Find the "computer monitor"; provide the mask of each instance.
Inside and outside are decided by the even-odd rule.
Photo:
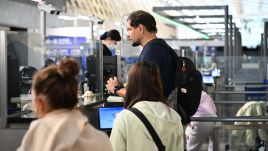
[[[100,107],[99,109],[98,107],[99,123],[99,129],[102,130],[112,130],[114,122],[114,121],[116,117],[124,108],[125,107]]]
[[[220,77],[220,73],[221,73],[220,69],[216,68],[215,68],[211,71],[211,75],[214,77]]]
[[[18,107],[16,102],[11,102],[12,98],[16,98],[20,97],[20,85],[21,77],[19,71],[19,61],[16,57],[9,54],[8,53],[7,60],[7,65],[8,69],[7,78],[7,84],[8,108],[8,114],[16,113],[14,112],[21,110]]]
[[[210,75],[202,75],[202,79],[204,84],[209,85],[213,85],[215,81],[214,82],[214,77]]]

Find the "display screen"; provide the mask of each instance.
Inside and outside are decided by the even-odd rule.
[[[122,107],[100,107],[102,108],[98,108],[99,120],[99,125],[100,129],[112,129],[114,121],[116,117],[124,108]]]
[[[213,76],[205,75],[202,76],[203,82],[205,84],[214,84],[214,80]]]
[[[220,77],[220,73],[221,73],[220,69],[216,68],[212,70],[211,75],[214,77]]]

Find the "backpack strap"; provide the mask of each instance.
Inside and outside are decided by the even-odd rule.
[[[136,115],[143,123],[152,137],[158,149],[158,151],[165,151],[165,147],[162,143],[162,142],[159,137],[155,130],[152,126],[148,120],[141,111],[140,111],[136,108],[132,108],[128,110],[130,111]]]
[[[166,48],[167,48],[169,53],[172,58],[173,66],[174,71],[175,69],[175,75],[172,87],[172,89],[174,89],[178,86],[176,85],[177,81],[176,82],[177,78],[176,80],[177,73],[176,69],[177,71],[178,61],[179,57],[180,58],[177,53],[172,49],[174,48],[172,48],[168,45],[166,41],[165,40],[164,44]]]

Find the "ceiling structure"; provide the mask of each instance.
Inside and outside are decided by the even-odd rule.
[[[231,13],[236,19],[253,18],[258,17],[268,16],[268,0],[212,0],[214,1],[208,0],[151,0],[147,1],[139,0],[116,0],[110,1],[112,0],[67,0],[67,9],[71,12],[79,12],[92,14],[96,14],[104,19],[118,19],[124,13],[128,13],[134,10],[140,9],[151,10],[153,6],[207,6],[228,5]]]
[[[105,21],[118,22],[122,25],[126,20],[128,14],[133,11],[141,9],[153,13],[153,7],[194,6],[228,6],[228,14],[232,16],[232,21],[238,28],[242,35],[242,45],[246,45],[250,47],[255,47],[260,44],[262,34],[264,30],[264,22],[267,21],[268,15],[268,0],[59,0],[66,2],[66,7],[62,5],[65,8],[59,7],[59,8],[68,15],[75,16],[83,15],[88,16],[97,16]],[[177,16],[177,22],[178,20],[178,16],[185,16],[179,20],[179,23],[183,24],[190,28],[191,30],[194,29],[195,33],[202,33],[198,35],[206,34],[200,37],[206,38],[208,35],[212,38],[213,32],[216,36],[223,35],[224,30],[223,25],[223,18],[221,17],[222,13],[218,13],[216,10],[210,11],[197,11],[190,10],[178,12],[172,11],[166,14],[172,16]],[[164,38],[177,38],[179,34],[178,35],[177,29],[181,27],[176,24],[172,24],[166,19],[160,17],[156,17],[157,25],[159,30],[158,34]],[[56,0],[14,0],[12,1],[27,2],[35,2],[46,1],[52,4]],[[190,34],[186,33],[185,35],[193,35],[190,33]],[[213,14],[213,17],[207,16]],[[170,21],[175,19],[169,18]],[[210,22],[208,26],[208,21]],[[199,22],[199,24],[195,23]]]
[[[129,12],[140,9],[152,12],[152,8],[155,6],[197,6],[221,6],[228,5],[228,9],[229,15],[232,15],[232,20],[240,30],[242,33],[251,35],[256,34],[255,36],[245,36],[248,38],[246,43],[252,42],[251,38],[256,39],[256,38],[260,39],[260,36],[259,36],[263,29],[263,20],[268,17],[268,0],[201,0],[146,0],[148,1],[140,0],[76,0],[67,0],[67,12],[73,14],[77,14],[94,15],[99,17],[105,20],[116,21],[122,21],[126,17]],[[180,19],[180,23],[185,23],[192,28],[199,32],[206,33],[214,33],[212,32],[222,33],[224,27],[223,26],[224,18],[221,16],[225,13],[220,12],[222,11],[212,10],[214,11],[208,10],[209,11],[185,10],[187,11],[173,12],[166,13],[170,15],[175,12],[176,16],[189,16]],[[211,25],[207,25],[208,20]],[[209,26],[213,27],[213,29],[208,28]],[[256,29],[259,31],[251,32]],[[213,15],[213,17],[209,17],[208,15]],[[195,24],[196,22],[200,22],[200,24]],[[207,26],[207,29],[203,28]],[[171,32],[175,32],[172,29]]]
[[[228,8],[225,4],[225,6],[179,6],[153,7],[153,12],[168,19],[172,20],[180,24],[186,25],[190,28],[201,33],[202,33],[208,37],[205,39],[212,39],[212,35],[216,39],[218,34],[220,36],[219,38],[223,37],[225,34],[225,28],[228,28],[228,24],[230,24],[233,26],[231,23],[232,22],[231,17],[228,12]]]

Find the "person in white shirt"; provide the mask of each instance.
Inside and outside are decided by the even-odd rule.
[[[176,111],[166,105],[166,101],[163,95],[162,86],[160,78],[159,68],[155,65],[148,62],[140,62],[133,65],[129,72],[128,77],[128,83],[126,89],[125,103],[124,106],[126,109],[119,113],[114,122],[114,125],[111,133],[110,140],[114,151],[158,151],[158,149],[150,134],[140,119],[133,113],[127,109],[134,107],[143,113],[155,130],[166,149],[166,151],[183,151],[183,129],[180,116]]]
[[[60,61],[59,64],[54,64],[42,69],[36,73],[33,79],[32,90],[33,101],[32,99],[33,109],[36,114],[38,119],[32,122],[28,130],[24,136],[21,144],[17,151],[83,151],[87,150],[94,151],[112,151],[111,145],[107,136],[103,133],[97,130],[90,125],[86,116],[83,115],[79,110],[74,108],[78,102],[78,84],[77,75],[78,75],[80,66],[76,61],[70,58],[67,58]]]

